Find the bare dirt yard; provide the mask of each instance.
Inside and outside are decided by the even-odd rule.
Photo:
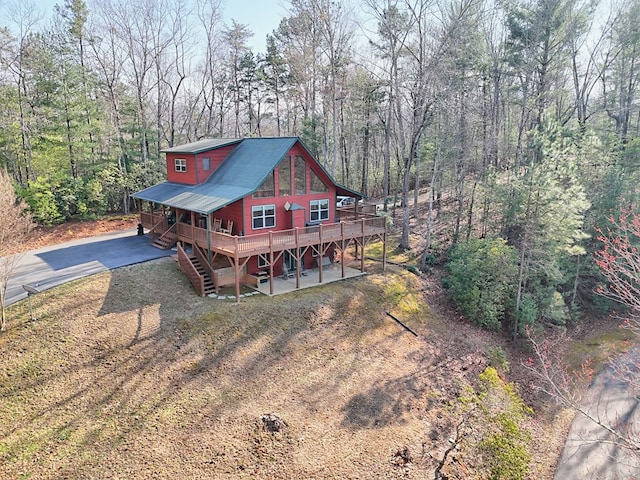
[[[37,321],[30,321],[26,301],[9,308],[9,330],[0,336],[0,348],[5,354],[0,381],[0,479],[245,479],[321,479],[434,478],[434,470],[450,442],[456,417],[450,406],[465,386],[473,386],[496,352],[504,350],[513,368],[504,380],[519,379],[524,397],[537,411],[525,425],[532,436],[529,479],[550,479],[571,417],[568,412],[549,408],[528,389],[526,379],[517,367],[520,360],[500,336],[478,330],[459,319],[447,304],[435,278],[417,276],[393,265],[382,273],[379,263],[371,262],[366,276],[272,298],[256,295],[238,303],[197,297],[173,260],[163,259],[89,277],[42,293],[32,299]],[[450,457],[443,472],[451,479],[484,478],[475,472],[473,459],[464,443]],[[389,311],[418,333],[417,338],[384,313]],[[108,231],[108,222],[87,231]],[[62,231],[49,238],[66,239]]]

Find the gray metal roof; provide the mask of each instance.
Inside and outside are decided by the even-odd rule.
[[[160,150],[161,153],[176,153],[195,154],[215,148],[240,142],[243,139],[235,138],[220,138],[216,139],[205,139]]]
[[[131,195],[135,198],[186,210],[207,214],[217,210],[252,193],[259,188],[268,176],[297,141],[298,137],[277,137],[275,138],[248,138],[243,140],[204,183],[196,185],[187,185],[169,182],[163,182]],[[186,153],[183,149],[178,153]]]

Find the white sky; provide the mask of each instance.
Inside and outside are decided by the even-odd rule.
[[[266,35],[272,33],[278,26],[281,19],[287,16],[285,5],[289,4],[284,0],[223,0],[223,21],[230,26],[232,18],[241,24],[247,25],[254,35],[248,42],[254,53],[260,52],[264,53],[266,45]],[[15,2],[19,2],[28,8],[29,4],[44,14],[46,18],[53,14],[55,4],[63,5],[64,0],[0,0],[0,26],[6,26],[7,22],[5,18],[7,7]],[[90,8],[93,0],[85,0]]]
[[[266,45],[266,35],[271,34],[273,30],[277,29],[281,19],[288,15],[280,0],[226,0],[224,7],[224,14],[225,22],[231,24],[231,19],[235,19],[239,23],[248,25],[250,30],[254,31],[254,37],[250,39],[250,45],[253,49],[254,53],[259,52],[264,53]]]

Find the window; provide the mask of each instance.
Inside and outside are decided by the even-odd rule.
[[[258,268],[264,268],[269,267],[269,263],[267,259],[264,255],[259,255],[258,258],[257,262]]]
[[[275,197],[274,175],[272,171],[268,176],[262,185],[252,194],[253,198]]]
[[[279,189],[279,196],[287,196],[291,194],[291,156],[286,156],[280,163],[278,167]]]
[[[325,193],[329,191],[328,187],[312,169],[310,172],[310,193]]]
[[[300,156],[296,156],[294,164],[295,188],[295,195],[306,195],[306,163],[304,159]]]
[[[210,158],[206,157],[207,158],[202,158],[202,170],[205,171],[209,171],[211,167],[211,165]]]
[[[329,199],[324,199],[322,200],[314,200],[310,201],[310,222],[318,222],[329,218]]]
[[[187,168],[186,159],[175,159],[175,171],[178,172],[186,172]]]
[[[274,227],[275,225],[275,205],[264,205],[262,206],[256,206],[252,207],[252,221],[253,229],[258,229]]]

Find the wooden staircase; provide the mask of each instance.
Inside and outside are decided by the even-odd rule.
[[[199,296],[205,296],[216,292],[214,281],[212,280],[210,270],[203,262],[206,262],[199,247],[195,246],[193,251],[189,253],[186,252],[179,242],[177,248],[178,253],[177,258],[180,268],[187,277]]]
[[[164,234],[156,238],[152,241],[151,245],[155,247],[163,250],[167,250],[172,248],[176,245],[178,238],[177,234],[170,232],[165,232]]]
[[[171,225],[173,226],[168,227],[160,234],[156,228],[156,227],[150,231],[151,245],[155,247],[163,250],[167,250],[173,248],[176,244],[178,240],[178,236],[176,230],[176,224]],[[165,225],[160,225],[161,229],[167,226]]]
[[[189,260],[198,274],[203,280],[204,291],[202,296],[205,296],[214,293],[216,289],[210,274],[209,274],[208,270],[203,267],[199,260],[197,256],[193,255],[189,255]]]

